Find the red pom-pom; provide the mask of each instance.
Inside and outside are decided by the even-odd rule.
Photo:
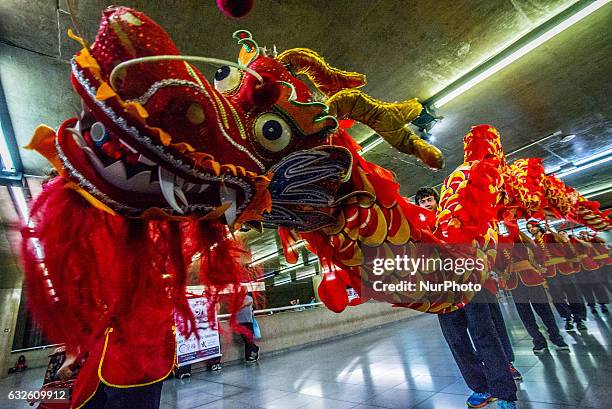
[[[281,92],[281,85],[271,74],[265,73],[260,73],[263,79],[263,83],[260,83],[255,77],[250,76],[245,80],[246,100],[253,106],[264,108],[274,105],[279,99]]]
[[[318,289],[319,298],[325,305],[329,309],[334,312],[339,313],[343,311],[349,303],[346,286],[335,274],[326,273],[321,282]]]
[[[217,0],[217,4],[219,9],[226,15],[230,17],[238,18],[243,17],[249,13],[253,6],[253,0]]]

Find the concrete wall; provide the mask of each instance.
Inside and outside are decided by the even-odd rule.
[[[356,307],[350,307],[341,314],[334,313],[321,306],[303,311],[277,313],[273,315],[256,316],[262,333],[262,339],[257,341],[263,356],[326,341],[339,337],[346,336],[416,316],[421,313],[413,310],[400,308],[392,308],[388,303],[369,302]],[[244,358],[244,349],[242,341],[238,337],[221,335],[221,351],[223,355],[222,360],[224,364],[240,363]],[[225,333],[230,333],[226,322],[222,322],[221,326]],[[201,363],[192,366],[195,372],[205,365]]]
[[[3,221],[0,225],[0,378],[6,377],[8,369],[15,363],[10,355],[13,342],[22,289],[22,282],[23,278],[12,252],[9,237],[11,235]]]
[[[14,361],[9,355],[12,349],[15,325],[19,308],[21,293],[22,289],[12,288],[0,288],[0,305],[2,309],[0,316],[0,378],[6,377],[8,369],[15,363],[16,357]]]

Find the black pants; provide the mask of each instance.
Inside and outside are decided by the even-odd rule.
[[[496,329],[499,338],[507,358],[509,362],[513,362],[515,358],[503,317],[501,309],[496,297],[492,294],[487,291],[486,294],[483,294],[484,298],[488,301],[492,319]]]
[[[163,380],[147,386],[128,388],[118,388],[110,387],[102,383],[100,383],[96,392],[92,398],[83,407],[83,409],[159,409],[160,403]]]
[[[588,305],[595,305],[595,303],[604,304],[609,303],[609,297],[607,293],[607,284],[605,274],[605,268],[601,268],[593,271],[583,271],[576,274],[576,283]]]
[[[572,277],[560,274],[557,274],[555,277],[548,279],[549,292],[552,298],[555,307],[561,317],[567,320],[573,317],[575,321],[579,322],[586,319],[586,307]]]
[[[515,402],[517,389],[508,365],[508,358],[499,337],[491,312],[490,303],[481,301],[487,297],[484,290],[475,296],[471,303],[462,309],[451,313],[438,315],[439,321],[444,337],[448,344],[465,381],[471,389],[477,392],[488,392],[496,398]],[[476,350],[471,345],[469,334],[473,340]]]
[[[259,351],[259,347],[254,343],[253,336],[254,332],[253,331],[253,322],[245,322],[243,323],[239,323],[240,327],[241,325],[251,335],[249,336],[241,333],[241,338],[243,339],[245,346],[245,360],[250,359],[253,355],[257,355]]]
[[[512,291],[514,302],[519,316],[529,334],[532,338],[534,345],[539,346],[546,343],[545,339],[540,331],[535,319],[534,310],[539,315],[547,329],[550,340],[555,344],[562,339],[551,308],[546,296],[546,292],[542,286],[536,286],[530,287],[519,283],[518,287]]]
[[[188,374],[190,375],[191,373],[191,364],[187,364],[189,365],[184,365],[177,368],[173,371],[174,377],[177,378],[181,378],[181,376]]]

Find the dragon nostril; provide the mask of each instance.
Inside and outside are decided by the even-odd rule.
[[[186,114],[187,118],[189,122],[195,125],[201,124],[205,119],[205,114],[203,109],[200,104],[196,103],[192,103],[188,108]]]

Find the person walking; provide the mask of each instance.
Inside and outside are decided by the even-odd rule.
[[[251,293],[247,293],[243,301],[242,307],[235,316],[238,323],[240,333],[245,345],[245,362],[256,362],[259,358],[259,347],[255,344],[254,339],[253,323],[254,319],[253,302],[253,298]]]

